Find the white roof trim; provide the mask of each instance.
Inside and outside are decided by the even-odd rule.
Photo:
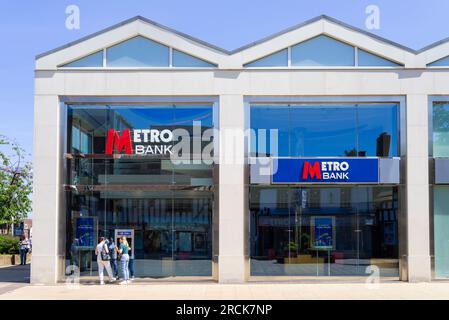
[[[239,69],[244,64],[258,59],[322,34],[324,34],[357,47],[384,58],[402,64],[407,68],[425,68],[427,64],[445,57],[449,55],[449,39],[442,40],[419,51],[411,49],[360,29],[351,26],[332,18],[323,15],[240,48],[233,51],[228,51],[159,24],[155,22],[139,16],[132,18],[121,23],[76,41],[37,56],[36,65],[36,70],[55,70],[60,65],[83,57],[131,38],[140,35],[191,55],[215,64],[220,68]]]

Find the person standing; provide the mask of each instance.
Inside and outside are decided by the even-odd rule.
[[[98,245],[96,246],[95,253],[97,257],[98,270],[99,274],[100,282],[101,285],[104,285],[104,269],[106,268],[110,282],[114,282],[116,280],[113,276],[110,264],[110,259],[109,250],[107,245],[106,240],[104,237],[100,237]]]
[[[110,238],[109,247],[110,258],[111,258],[110,262],[114,277],[116,278],[120,277],[118,275],[117,254],[117,250],[116,245],[113,238]]]
[[[130,279],[131,281],[135,279],[134,274],[134,253],[132,249],[133,248],[129,248],[129,254],[130,258],[129,263],[129,269]]]
[[[20,261],[20,265],[26,265],[27,254],[29,250],[30,246],[30,243],[26,234],[24,234],[21,238],[20,242],[19,243]]]
[[[119,283],[121,285],[130,283],[129,282],[129,271],[128,267],[129,263],[129,250],[130,248],[127,241],[126,236],[125,238],[124,236],[120,238],[120,245],[117,249],[118,252],[121,256],[120,262],[122,271],[123,273],[123,281]]]

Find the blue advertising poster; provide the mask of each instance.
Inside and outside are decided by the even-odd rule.
[[[76,231],[77,247],[84,248],[94,248],[96,244],[95,231],[95,217],[81,217],[76,220]]]
[[[312,239],[312,248],[319,250],[329,250],[333,249],[335,244],[334,241],[335,234],[334,233],[334,225],[335,217],[311,217]]]
[[[272,166],[272,183],[283,184],[320,183],[324,184],[329,183],[379,183],[379,160],[376,158],[281,158],[279,159],[273,159]]]

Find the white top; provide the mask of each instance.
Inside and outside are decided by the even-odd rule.
[[[102,260],[101,258],[101,254],[105,245],[105,242],[104,241],[100,242],[97,246],[97,260]]]

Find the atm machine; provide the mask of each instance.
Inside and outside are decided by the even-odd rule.
[[[134,248],[134,229],[115,229],[115,239],[117,247],[121,246],[120,245],[120,237],[121,239],[124,235],[126,237],[128,244],[131,249],[130,255],[135,255]]]

